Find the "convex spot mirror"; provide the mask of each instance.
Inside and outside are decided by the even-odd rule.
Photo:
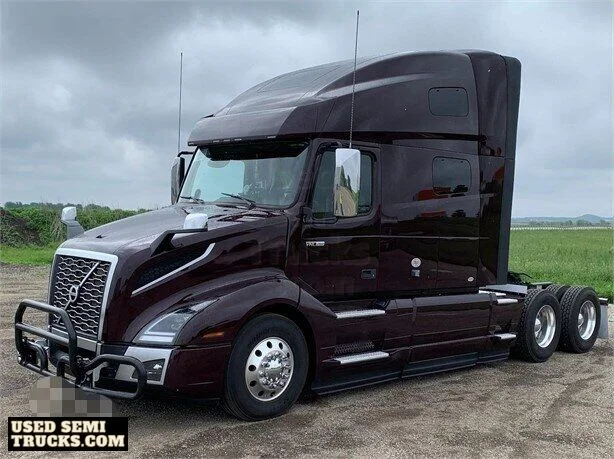
[[[181,151],[174,160],[171,169],[171,204],[175,204],[178,200],[181,189],[185,175],[186,171],[186,157],[192,158],[195,152]]]
[[[352,217],[358,215],[358,208],[359,190],[361,178],[361,154],[359,150],[348,148],[337,148],[335,151],[335,168],[333,192],[334,215],[337,217]]]

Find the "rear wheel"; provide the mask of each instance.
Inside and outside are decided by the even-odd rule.
[[[569,285],[555,284],[550,284],[545,290],[551,293],[556,297],[560,304],[562,298],[564,294],[570,287]]]
[[[555,296],[547,290],[535,290],[529,290],[525,300],[517,331],[517,339],[514,350],[519,357],[529,362],[542,362],[548,359],[556,350],[561,332],[561,311],[559,303]]]
[[[601,310],[597,296],[594,290],[590,287],[574,286],[569,289],[563,296],[561,301],[562,315],[562,331],[560,345],[560,349],[571,352],[580,353],[588,352],[593,346],[597,338],[600,320],[601,320]]]
[[[306,341],[299,327],[293,322],[285,317],[275,314],[264,314],[253,319],[245,325],[235,340],[227,368],[224,389],[224,407],[232,414],[244,420],[255,421],[278,416],[290,409],[302,391],[307,376],[309,359]]]

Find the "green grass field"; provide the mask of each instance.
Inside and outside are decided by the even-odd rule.
[[[532,281],[551,281],[563,284],[588,285],[595,288],[599,296],[609,298],[612,302],[614,295],[614,230],[604,229],[592,229],[588,230],[516,230],[511,232],[511,240],[509,270],[525,273],[532,277]]]
[[[559,283],[594,286],[600,296],[614,300],[614,230],[606,230],[593,229],[591,230],[517,230],[511,232],[510,262],[509,267],[511,271],[526,273],[536,281],[551,281]],[[7,263],[43,265],[50,264],[57,244],[41,247],[11,247],[4,245],[0,246],[0,261]]]
[[[0,247],[0,262],[4,263],[15,264],[40,265],[50,265],[52,261],[54,253],[58,245],[56,244],[41,247],[36,246],[13,247],[2,244]]]

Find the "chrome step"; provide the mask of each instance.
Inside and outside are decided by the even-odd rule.
[[[518,299],[507,298],[503,298],[501,299],[497,299],[497,304],[503,305],[508,304],[514,304],[518,303]]]
[[[506,295],[505,293],[501,292],[497,292],[485,290],[479,290],[479,293],[482,294],[488,294],[493,293],[498,297],[502,297]]]
[[[358,310],[344,311],[335,313],[337,319],[342,319],[361,318],[374,316],[385,315],[385,310],[379,309],[361,309],[363,310]]]
[[[500,341],[509,341],[515,339],[517,335],[514,333],[501,333],[503,334],[498,334],[492,335],[492,337]]]
[[[387,352],[379,351],[372,351],[374,352],[369,352],[336,357],[332,360],[336,361],[342,365],[363,362],[384,359],[389,357],[389,354]]]

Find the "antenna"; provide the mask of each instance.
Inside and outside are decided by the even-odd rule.
[[[180,152],[181,129],[182,95],[182,77],[183,55],[183,51],[180,54],[180,70],[179,93],[179,97],[178,120],[178,131],[177,150],[178,155]]]
[[[355,44],[354,64],[353,75],[353,79],[351,99],[350,127],[349,134],[349,148],[352,148],[352,133],[353,129],[354,107],[355,94],[356,74],[357,52],[358,37],[359,21],[359,10],[357,10],[356,15],[356,21]]]

